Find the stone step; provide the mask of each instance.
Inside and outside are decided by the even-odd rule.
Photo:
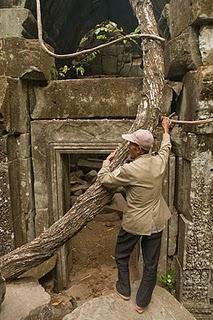
[[[153,294],[152,300],[149,306],[143,314],[138,314],[134,309],[134,299],[137,286],[138,288],[138,283],[135,283],[133,286],[132,300],[128,301],[123,300],[114,293],[109,295],[93,299],[87,302],[73,311],[73,312],[65,316],[62,320],[109,320],[141,320],[139,319],[148,320],[195,320],[194,316],[187,311],[169,292],[162,288],[157,286],[156,287]]]
[[[43,319],[48,320],[53,320],[53,315],[50,304],[50,298],[49,294],[45,292],[41,285],[35,280],[25,278],[7,284],[5,300],[1,306],[0,317],[1,320],[35,320],[33,319],[41,320]]]

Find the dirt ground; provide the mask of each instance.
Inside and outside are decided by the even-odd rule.
[[[71,303],[70,308],[79,306],[86,301],[99,296],[108,294],[112,292],[117,276],[117,270],[114,255],[116,240],[120,227],[120,219],[118,215],[112,213],[98,216],[96,219],[85,226],[72,240],[72,258],[73,264],[70,276],[69,288],[58,294],[52,294],[52,300],[53,306],[60,307],[67,305],[67,303]],[[139,276],[137,271],[136,252],[134,252],[130,261],[130,270],[131,280],[133,281],[137,280]]]
[[[73,244],[73,268],[70,279],[70,289],[68,289],[69,293],[77,299],[79,305],[86,300],[98,296],[107,294],[113,291],[113,287],[115,283],[117,275],[117,270],[114,255],[116,240],[120,227],[120,219],[116,221],[99,221],[99,219],[103,217],[97,217],[97,219],[91,222],[78,234],[74,238],[72,242]],[[131,274],[133,282],[138,277],[134,263],[136,266],[136,257],[134,253],[130,263],[131,267]]]

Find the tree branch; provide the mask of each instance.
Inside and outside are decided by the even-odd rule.
[[[210,119],[196,120],[175,120],[171,119],[171,123],[176,124],[190,124],[194,125],[205,124],[213,122],[213,118],[208,118]]]
[[[41,11],[40,0],[36,0],[37,14],[37,19],[38,35],[38,39],[41,46],[44,51],[53,57],[60,59],[75,58],[83,55],[88,54],[93,52],[104,48],[120,42],[124,40],[130,40],[134,38],[146,38],[152,40],[157,40],[165,43],[165,39],[157,35],[153,34],[144,33],[140,34],[129,34],[104,44],[98,45],[98,46],[73,53],[67,54],[56,54],[49,50],[45,44],[43,40],[43,33],[42,24]]]

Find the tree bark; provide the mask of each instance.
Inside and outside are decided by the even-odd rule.
[[[82,195],[74,205],[61,219],[56,222],[47,230],[31,242],[20,247],[0,258],[0,269],[5,279],[10,279],[15,278],[33,267],[38,265],[53,255],[57,249],[78,232],[84,225],[95,217],[109,201],[112,196],[107,190],[102,187],[98,181],[97,181]],[[156,40],[148,39],[143,39],[144,65],[144,73],[143,98],[139,106],[136,118],[130,131],[140,128],[147,128],[151,130],[157,125],[160,108],[160,101],[164,84],[163,52],[162,43]],[[129,0],[135,12],[140,24],[142,33],[158,34],[157,27],[150,0],[139,1]],[[112,169],[122,163],[126,157],[127,153],[127,144],[123,143],[117,151],[115,159],[112,164]]]

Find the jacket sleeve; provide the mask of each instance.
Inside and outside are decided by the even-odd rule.
[[[158,156],[161,163],[161,170],[163,173],[165,169],[167,164],[171,147],[170,135],[168,133],[164,133],[160,148],[158,152],[157,158]]]
[[[122,186],[126,186],[131,184],[131,176],[128,171],[128,164],[121,166],[115,170],[111,172],[110,169],[110,162],[109,160],[105,160],[103,163],[102,167],[98,174],[98,177],[101,184],[106,187],[111,188]]]

